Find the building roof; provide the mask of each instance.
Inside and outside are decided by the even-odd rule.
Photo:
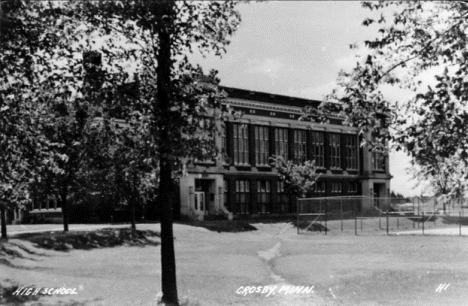
[[[260,102],[271,103],[285,106],[306,107],[306,106],[317,107],[321,104],[321,101],[315,100],[311,100],[300,98],[288,96],[255,91],[229,87],[223,86],[219,87],[227,92],[229,98],[234,98],[247,100],[251,100]]]

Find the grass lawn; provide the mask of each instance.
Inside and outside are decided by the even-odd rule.
[[[180,224],[174,225],[179,297],[189,305],[374,305],[468,305],[468,259],[468,241],[466,237],[423,236],[386,236],[379,233],[354,236],[350,233],[336,233],[336,228],[324,235],[319,233],[297,235],[295,227],[289,223],[257,223],[252,225],[258,230],[234,233],[211,231],[204,228]],[[22,255],[8,254],[0,255],[0,305],[107,305],[155,305],[160,291],[160,247],[157,243],[116,246],[85,249],[70,248],[65,252],[34,247],[33,242],[20,239],[9,239],[8,248]],[[19,299],[6,298],[16,286],[28,286],[46,288],[63,286],[77,289],[77,295],[23,297]],[[264,294],[254,293],[245,295],[236,293],[241,286],[314,286],[311,294],[285,294],[277,292],[267,298]],[[159,224],[137,225],[140,230],[159,231]],[[440,284],[451,284],[441,292],[436,291]]]
[[[331,236],[317,235],[313,237],[307,236],[293,237],[284,243],[285,254],[277,259],[275,263],[276,271],[292,282],[300,284],[305,282],[316,284],[317,292],[323,296],[333,296],[343,305],[467,305],[468,293],[465,289],[468,285],[468,261],[465,256],[468,250],[467,237],[403,236]],[[443,283],[450,284],[446,291],[438,293],[436,289]],[[293,263],[304,263],[297,266]]]

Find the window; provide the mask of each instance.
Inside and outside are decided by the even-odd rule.
[[[338,196],[342,194],[342,183],[340,182],[332,182],[331,185],[331,192],[332,196]]]
[[[306,131],[302,130],[295,130],[294,133],[294,161],[297,163],[301,163],[305,162],[306,158]]]
[[[234,124],[233,127],[234,152],[234,163],[238,165],[249,164],[249,156],[248,133],[248,124]]]
[[[236,182],[236,203],[238,208],[238,212],[241,214],[250,214],[250,182],[245,180],[239,180],[237,181]]]
[[[289,160],[288,159],[288,130],[279,128],[275,130],[275,147],[276,155],[278,156],[282,156],[285,161]]]
[[[270,181],[258,181],[257,188],[257,199],[259,207],[258,212],[261,213],[265,214],[270,213],[271,196],[270,191]]]
[[[324,148],[324,133],[322,132],[317,132],[313,131],[311,134],[312,140],[311,138],[312,150],[313,158],[315,161],[315,165],[318,167],[325,167]]]
[[[289,208],[290,202],[289,196],[285,193],[284,188],[284,182],[282,181],[278,181],[277,184],[277,188],[279,205],[280,211],[281,213],[285,213],[289,212]]]
[[[221,148],[221,153],[223,154],[224,162],[228,162],[229,160],[228,152],[227,135],[227,128],[225,124],[224,123],[221,129],[221,135],[222,139]]]
[[[341,168],[341,149],[340,138],[340,134],[332,133],[329,134],[330,146],[330,167],[333,168]]]
[[[313,195],[317,197],[325,197],[326,195],[326,185],[324,181],[316,181],[314,185],[313,186]]]
[[[372,152],[372,169],[375,171],[385,171],[385,157],[383,153],[379,152]]]
[[[225,208],[229,210],[231,210],[231,208],[229,204],[229,182],[228,180],[224,180],[224,184],[223,203]]]
[[[357,195],[358,193],[358,184],[355,182],[348,182],[348,189],[347,191],[348,195]]]
[[[358,168],[358,158],[357,137],[354,135],[347,135],[346,138],[346,165],[347,169],[357,170]]]
[[[255,126],[255,159],[256,165],[262,165],[266,166],[269,165],[269,131],[268,127]]]

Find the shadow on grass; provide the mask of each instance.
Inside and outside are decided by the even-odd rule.
[[[299,229],[308,231],[317,232],[324,232],[329,231],[327,227],[326,228],[323,224],[316,222],[312,223],[309,221],[299,221],[299,223],[295,220],[292,222],[295,227],[299,227]]]
[[[430,215],[432,216],[423,216],[425,217],[419,216],[412,216],[410,217],[406,216],[402,216],[412,221],[420,223],[425,222],[432,222],[438,219],[438,217],[434,215]]]
[[[20,265],[13,263],[16,258],[34,261],[38,261],[38,260],[29,256],[24,256],[22,253],[15,249],[18,246],[8,241],[0,241],[0,264],[8,267],[17,269],[34,270],[47,270],[47,268],[37,267],[33,267]]]
[[[25,240],[32,243],[37,247],[52,250],[66,252],[73,249],[77,249],[90,250],[96,248],[122,246],[145,246],[150,245],[155,246],[159,245],[159,241],[155,241],[155,237],[159,237],[159,233],[151,231],[132,230],[128,228],[107,228],[94,231],[81,231],[59,232],[28,233],[16,235],[15,239]]]
[[[461,217],[461,218],[458,216],[442,216],[443,223],[446,224],[453,224],[467,226],[468,224],[468,217]]]
[[[211,231],[224,232],[230,232],[232,233],[237,232],[254,231],[258,229],[253,226],[245,221],[236,221],[219,220],[215,221],[180,221],[176,223],[187,225],[198,227],[202,227],[207,229]]]
[[[57,303],[52,303],[48,301],[47,303],[39,301],[38,303],[35,303],[32,305],[37,306],[82,306],[89,305],[90,302],[93,302],[100,301],[100,299],[95,299],[91,301],[81,301],[69,300],[65,302],[63,301],[57,301]]]
[[[39,270],[43,271],[46,270],[50,270],[49,268],[39,267],[32,267],[20,265],[13,264],[9,259],[4,258],[0,258],[0,265],[3,265],[12,268],[16,269],[31,270]],[[0,306],[4,306],[1,304],[0,302]]]
[[[32,250],[24,245],[20,243],[15,242],[11,240],[7,242],[13,246],[18,248],[28,254],[31,255],[35,256],[48,257],[49,255],[42,253],[37,252],[34,250]],[[36,259],[31,259],[34,260]],[[30,259],[29,257],[28,259]]]

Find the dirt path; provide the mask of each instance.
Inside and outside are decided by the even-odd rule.
[[[275,270],[275,261],[282,256],[281,251],[283,240],[290,236],[292,232],[295,232],[295,228],[290,223],[278,228],[276,225],[272,225],[273,233],[271,239],[274,244],[272,248],[258,252],[258,255],[264,262],[270,278],[273,282],[267,285],[270,288],[274,288],[272,295],[271,305],[289,305],[293,306],[298,305],[315,305],[319,306],[324,305],[339,305],[334,301],[321,297],[314,289],[315,286],[311,284],[293,284],[286,279]],[[279,229],[275,234],[274,231]],[[262,228],[258,224],[257,227]]]

